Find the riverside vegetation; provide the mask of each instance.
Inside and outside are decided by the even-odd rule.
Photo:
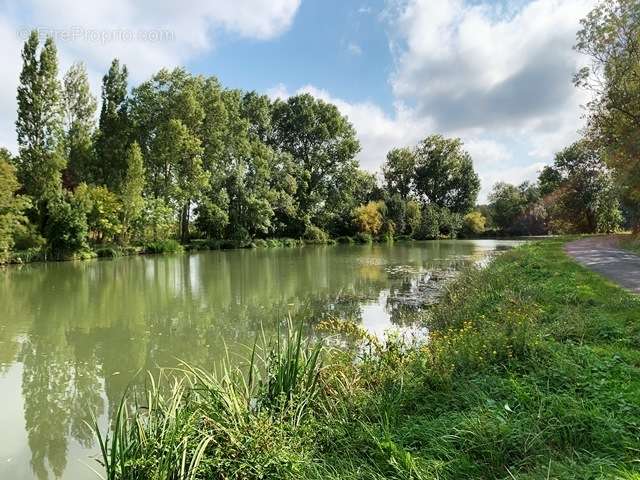
[[[382,343],[351,323],[326,323],[326,330],[358,341],[359,348],[329,348],[327,339],[307,339],[301,326],[280,335],[274,346],[265,340],[247,353],[247,364],[234,369],[228,364],[213,374],[192,366],[164,374],[161,385],[152,382],[148,398],[123,400],[109,435],[99,437],[108,479],[198,478],[395,478],[399,479],[464,478],[636,478],[640,473],[638,444],[640,440],[640,300],[573,262],[562,252],[563,239],[531,243],[498,256],[486,269],[470,270],[452,284],[442,302],[424,315],[430,329],[429,342],[413,345],[392,336]]]
[[[178,251],[184,248],[197,249],[286,245],[379,240],[453,238],[462,236],[608,232],[637,225],[640,177],[637,164],[638,96],[636,76],[638,61],[638,6],[636,0],[604,0],[583,21],[575,48],[590,57],[593,63],[574,78],[577,86],[591,90],[593,101],[587,105],[589,122],[582,139],[558,153],[553,164],[544,168],[536,181],[515,186],[499,182],[494,188],[488,205],[476,205],[481,183],[461,140],[432,133],[414,146],[395,148],[387,153],[380,178],[360,168],[356,159],[361,148],[354,127],[336,106],[305,93],[282,100],[222,86],[216,78],[192,74],[183,69],[163,70],[131,89],[126,66],[114,59],[102,82],[102,100],[96,125],[97,103],[91,92],[85,66],[77,62],[59,79],[56,45],[51,37],[42,44],[35,30],[24,44],[17,98],[17,155],[0,148],[0,263]]]

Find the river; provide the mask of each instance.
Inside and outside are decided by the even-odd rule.
[[[229,350],[231,357],[245,351],[261,330],[272,336],[278,322],[306,320],[311,324],[326,318],[350,319],[381,336],[386,329],[412,324],[417,309],[433,301],[441,283],[462,266],[485,259],[493,252],[514,246],[514,241],[459,240],[354,246],[324,246],[208,252],[171,256],[147,256],[93,261],[32,264],[0,270],[0,479],[23,480],[99,478],[89,467],[98,469],[93,433],[86,423],[94,414],[100,424],[106,426],[128,384],[144,382],[144,372],[177,365],[179,359],[204,368],[214,364]]]

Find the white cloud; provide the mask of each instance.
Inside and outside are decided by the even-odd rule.
[[[84,61],[87,65],[94,91],[98,93],[100,80],[112,58],[116,57],[129,66],[132,82],[139,82],[160,68],[182,65],[194,56],[215,47],[216,33],[222,31],[238,36],[263,40],[277,36],[290,27],[301,0],[195,0],[187,3],[168,0],[142,0],[134,2],[126,0],[112,0],[108,1],[88,0],[81,2],[74,0],[5,0],[0,17],[0,39],[4,50],[0,98],[0,140],[15,150],[13,126],[15,119],[15,97],[20,65],[21,36],[33,28],[54,34],[60,55],[60,63],[63,70],[75,61]]]
[[[347,50],[350,54],[358,56],[362,55],[362,49],[358,44],[354,43],[349,43],[347,47]]]

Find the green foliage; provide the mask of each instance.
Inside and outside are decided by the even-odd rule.
[[[137,142],[134,142],[129,148],[127,154],[127,172],[123,183],[120,197],[122,208],[120,213],[122,226],[121,233],[122,242],[126,244],[134,232],[132,232],[133,228],[141,217],[144,211],[145,205],[143,194],[145,183],[145,172],[141,150]]]
[[[403,199],[407,199],[414,190],[416,159],[414,152],[407,148],[397,148],[388,152],[385,164],[383,166],[383,174],[385,185],[385,190],[391,195],[398,194]]]
[[[469,235],[477,235],[483,233],[485,230],[486,222],[486,218],[478,211],[472,211],[465,215],[463,218],[464,225],[463,226],[464,232]]]
[[[318,227],[313,225],[309,225],[303,234],[303,238],[306,242],[311,243],[323,244],[328,242],[329,238],[328,234]]]
[[[308,94],[289,97],[286,101],[278,100],[273,104],[272,113],[273,139],[271,143],[276,150],[288,154],[299,167],[290,171],[296,183],[295,199],[297,204],[297,217],[308,215],[312,223],[323,227],[322,219],[329,212],[323,211],[323,204],[330,190],[340,192],[341,183],[357,172],[357,165],[354,159],[360,148],[353,126],[341,115],[336,106],[315,98]]]
[[[600,151],[592,149],[590,145],[583,141],[577,142],[558,153],[555,158],[554,167],[560,174],[561,178],[559,189],[558,201],[561,209],[560,215],[564,217],[565,221],[573,225],[573,230],[580,232],[604,232],[609,233],[617,230],[622,221],[619,202],[613,185],[611,173],[606,166],[601,157]]]
[[[356,208],[353,212],[353,221],[359,233],[363,233],[372,236],[376,235],[382,231],[384,218],[381,210],[384,205],[384,202],[370,202]]]
[[[58,71],[56,47],[51,37],[47,38],[38,58],[37,53],[39,43],[38,32],[34,30],[25,43],[22,54],[23,64],[17,93],[18,111],[16,126],[19,150],[18,165],[18,176],[26,194],[32,197],[42,222],[46,202],[59,196],[61,189],[61,174],[66,162],[63,154],[62,127],[61,89],[57,77]]]
[[[15,243],[16,237],[20,231],[27,229],[27,220],[24,213],[30,205],[30,201],[24,196],[16,194],[20,186],[17,179],[15,167],[9,162],[9,158],[7,154],[3,154],[0,158],[0,264],[8,259],[10,251]]]
[[[89,238],[99,243],[114,241],[121,234],[122,228],[120,217],[122,206],[117,195],[103,186],[91,186],[84,183],[79,185],[74,194],[76,203],[83,211],[86,216]]]
[[[372,243],[373,239],[372,235],[370,233],[364,232],[358,232],[353,238],[353,240],[357,243],[364,244],[368,244]]]
[[[310,462],[308,439],[295,434],[308,431],[310,418],[321,404],[323,393],[321,343],[311,344],[303,340],[302,326],[295,330],[290,328],[272,344],[255,344],[245,369],[226,367],[219,376],[184,364],[183,372],[165,372],[157,383],[152,377],[148,401],[143,410],[123,399],[117,413],[112,432],[103,437],[96,425],[97,435],[107,479],[212,478],[293,478],[302,473],[303,462]]]
[[[489,198],[489,207],[493,224],[506,233],[516,235],[538,235],[547,233],[549,226],[548,212],[545,203],[540,201],[539,191],[537,187],[527,182],[517,186],[498,181],[494,186]]]
[[[71,66],[64,76],[63,87],[63,95],[65,134],[65,149],[68,162],[64,177],[65,186],[75,185],[91,177],[94,160],[93,139],[97,103],[91,92],[85,65],[81,63],[76,63]]]
[[[47,202],[46,209],[47,218],[44,231],[47,242],[47,246],[53,258],[60,260],[80,257],[89,250],[87,240],[88,232],[87,219],[83,205],[71,194],[64,194]]]
[[[640,50],[639,23],[640,7],[636,0],[602,0],[581,22],[582,29],[577,34],[576,50],[590,58],[592,64],[579,71],[574,80],[577,86],[586,89],[592,99],[588,104],[587,138],[603,151],[605,160],[616,172],[616,182],[621,188],[622,197],[632,214],[635,227],[640,224],[640,212],[637,207],[640,200],[640,164],[636,161],[640,147],[637,133],[640,126],[640,90],[637,79],[640,69]]]
[[[127,169],[127,149],[131,132],[130,121],[128,117],[127,90],[127,82],[128,72],[126,66],[120,64],[119,59],[113,59],[108,72],[102,79],[102,102],[99,120],[99,128],[95,146],[96,150],[95,164],[92,169],[92,181],[99,185],[104,185],[112,191],[119,191]]]
[[[480,187],[480,180],[473,168],[473,164],[469,154],[462,149],[463,145],[460,139],[448,139],[440,135],[433,135],[428,137],[419,144],[415,151],[415,190],[418,197],[441,208],[445,208],[453,212],[464,214],[468,212],[475,204]]]
[[[146,253],[159,254],[172,254],[179,253],[183,252],[183,248],[181,244],[177,241],[172,239],[161,240],[155,241],[145,244],[144,249]]]
[[[144,212],[141,218],[136,223],[138,229],[143,232],[143,239],[146,241],[157,241],[171,236],[175,234],[175,218],[173,209],[161,198],[153,199],[146,199]]]

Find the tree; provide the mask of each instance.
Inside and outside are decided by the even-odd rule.
[[[107,74],[103,77],[102,86],[102,103],[99,121],[99,130],[96,143],[96,159],[93,171],[93,179],[96,184],[103,185],[113,191],[119,191],[123,179],[126,172],[126,152],[128,147],[130,132],[130,128],[127,107],[127,82],[128,72],[126,66],[121,67],[118,59],[114,59]]]
[[[518,186],[502,182],[497,182],[494,186],[489,198],[489,206],[491,213],[491,217],[495,226],[507,233],[520,235],[531,233],[526,230],[522,230],[523,220],[527,211],[537,200],[538,196],[534,186],[526,182]]]
[[[377,235],[381,230],[383,226],[383,221],[384,219],[380,209],[383,207],[383,202],[370,202],[365,205],[361,205],[354,210],[353,215],[354,222],[359,232],[371,235]]]
[[[559,213],[566,219],[566,223],[572,224],[575,231],[591,233],[596,232],[606,232],[615,230],[621,222],[621,215],[619,203],[613,184],[612,173],[603,161],[600,149],[594,150],[589,142],[578,141],[555,155],[554,168],[559,172],[561,179],[558,189],[560,194],[558,200],[560,208]]]
[[[603,150],[605,160],[615,170],[617,182],[623,187],[623,197],[634,217],[633,221],[636,232],[640,228],[640,126],[640,4],[637,0],[602,0],[581,22],[582,27],[577,36],[576,50],[591,57],[591,65],[582,69],[575,77],[575,84],[589,91],[594,99],[587,104],[589,114],[588,131],[589,139]]]
[[[558,189],[561,183],[562,179],[562,175],[557,169],[552,166],[547,165],[543,168],[538,177],[538,187],[540,195],[543,197],[553,193]]]
[[[122,228],[121,235],[121,241],[126,244],[131,236],[133,226],[139,219],[143,213],[145,204],[143,194],[145,183],[145,172],[141,150],[138,143],[134,142],[129,148],[127,154],[127,172],[122,186],[121,201],[122,206],[121,217]]]
[[[15,235],[18,229],[25,226],[27,222],[24,212],[29,206],[30,202],[25,196],[16,194],[20,187],[16,174],[16,169],[9,161],[9,156],[7,150],[0,150],[0,263],[6,260],[7,255],[13,246]]]
[[[414,153],[416,162],[414,183],[417,195],[426,203],[432,203],[442,208],[446,208],[453,212],[463,214],[469,211],[475,204],[480,187],[479,176],[475,173],[470,155],[462,149],[463,144],[460,139],[448,139],[440,135],[433,135],[426,138],[416,149]]]
[[[58,196],[61,190],[61,173],[65,166],[65,161],[62,149],[62,110],[60,100],[60,87],[57,77],[58,70],[56,48],[52,38],[48,37],[37,60],[38,41],[38,31],[33,31],[24,46],[22,53],[23,65],[20,77],[17,96],[18,104],[18,117],[16,123],[19,150],[18,173],[25,192],[33,198],[37,207],[41,224],[44,220],[45,203]]]
[[[271,143],[277,150],[290,154],[297,167],[295,170],[297,187],[295,195],[299,213],[308,215],[311,221],[318,221],[321,216],[328,189],[335,176],[344,171],[354,172],[358,169],[355,157],[360,148],[354,128],[345,117],[341,115],[336,106],[315,98],[308,94],[289,97],[286,101],[278,100],[274,103],[272,110],[272,121],[273,133]],[[304,218],[299,218],[299,233],[305,230]]]
[[[85,214],[88,232],[93,240],[100,243],[114,240],[121,232],[122,226],[120,220],[120,212],[122,207],[117,195],[103,186],[88,185],[82,182],[77,188],[74,195],[74,205],[82,208]]]
[[[386,161],[382,168],[385,186],[385,188],[390,194],[398,193],[402,199],[407,199],[412,191],[414,186],[415,176],[416,160],[413,152],[408,148],[397,148],[388,152]]]
[[[413,236],[418,230],[420,226],[422,219],[422,214],[419,203],[413,200],[409,200],[406,204],[405,214],[406,232],[408,235]]]
[[[97,105],[95,99],[91,92],[86,70],[84,64],[78,63],[72,65],[65,75],[63,96],[64,104],[66,134],[65,139],[66,154],[68,161],[65,179],[65,184],[69,186],[75,186],[81,181],[90,179],[93,160],[93,141],[95,116]]]
[[[46,206],[48,219],[45,229],[44,234],[47,240],[49,248],[54,258],[59,259],[66,259],[88,249],[87,238],[88,229],[86,215],[84,209],[69,192],[66,192],[49,201]]]
[[[485,230],[486,222],[486,218],[478,211],[472,211],[467,214],[463,217],[464,229],[467,234],[476,235],[483,233]]]

